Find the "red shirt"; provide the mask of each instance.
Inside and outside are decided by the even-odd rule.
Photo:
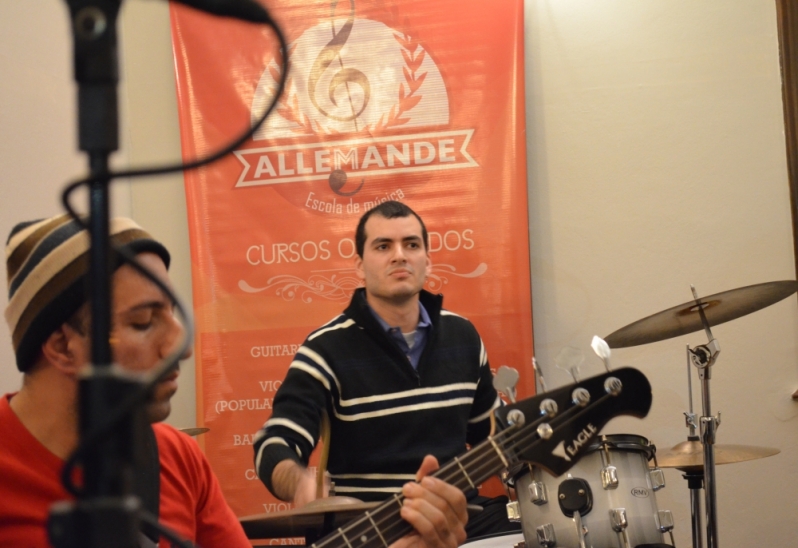
[[[73,499],[59,482],[63,461],[43,446],[24,426],[9,406],[11,395],[0,396],[0,547],[43,548],[51,546],[47,538],[46,523],[50,506],[56,501]],[[160,522],[175,530],[183,537],[197,543],[204,548],[225,547],[251,547],[236,517],[224,499],[218,482],[203,454],[193,439],[166,424],[159,423],[154,425],[160,460]],[[169,546],[168,540],[161,540],[160,547]]]

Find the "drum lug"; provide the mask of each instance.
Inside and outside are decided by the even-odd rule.
[[[674,528],[674,521],[673,516],[671,511],[667,510],[658,510],[658,516],[659,530],[663,533],[672,531]]]
[[[521,522],[521,514],[518,501],[512,501],[507,503],[506,508],[507,515],[508,521],[516,523]]]
[[[603,467],[600,473],[602,484],[604,490],[617,489],[619,482],[617,474],[617,469],[611,462],[611,457],[609,451],[609,445],[606,440],[602,442],[601,458]]]
[[[546,485],[544,483],[537,481],[532,481],[528,487],[531,502],[536,505],[540,506],[548,503],[548,497]]]
[[[609,510],[610,521],[612,528],[615,532],[622,532],[627,528],[628,524],[625,508],[615,508]]]
[[[652,488],[655,492],[665,487],[665,479],[663,470],[659,468],[652,468],[649,472],[652,484]]]
[[[536,528],[537,538],[540,545],[544,547],[549,548],[556,546],[556,539],[554,527],[552,523],[546,523]]]
[[[601,475],[602,485],[605,490],[616,489],[619,484],[617,473],[617,468],[611,465],[604,467],[601,471]]]
[[[609,509],[610,523],[612,528],[618,535],[621,548],[630,548],[629,540],[625,530],[628,526],[628,522],[625,508]]]
[[[670,536],[671,546],[675,546],[675,542],[673,532],[674,526],[674,522],[672,513],[668,510],[658,510],[658,517],[659,529],[663,534],[667,532]]]

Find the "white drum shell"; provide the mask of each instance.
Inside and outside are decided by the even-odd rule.
[[[603,489],[601,471],[603,467],[601,450],[596,449],[582,457],[572,468],[568,474],[556,478],[536,467],[531,467],[531,471],[516,477],[515,484],[522,520],[522,526],[527,548],[536,548],[540,546],[536,531],[539,526],[549,523],[555,528],[556,547],[575,548],[580,546],[574,519],[564,515],[558,503],[558,485],[569,476],[585,480],[591,488],[594,506],[582,519],[582,525],[588,531],[585,537],[585,546],[596,548],[607,548],[620,546],[618,533],[613,530],[610,520],[610,509],[625,508],[628,525],[625,530],[631,547],[646,544],[663,543],[663,537],[658,525],[658,509],[650,475],[646,450],[651,448],[645,438],[623,434],[623,438],[637,438],[641,444],[641,449],[610,449],[610,462],[617,470],[618,486],[614,489]],[[529,487],[533,479],[547,486],[548,503],[536,506],[531,500]],[[601,436],[612,443],[614,435]]]

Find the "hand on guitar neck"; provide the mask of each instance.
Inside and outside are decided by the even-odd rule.
[[[428,455],[423,461],[416,475],[416,483],[410,482],[404,486],[402,492],[404,499],[400,514],[403,519],[413,526],[414,531],[395,542],[391,548],[454,548],[466,540],[465,525],[467,521],[466,500],[461,490],[429,475],[438,470],[439,464],[435,457]],[[285,497],[294,503],[297,508],[301,507],[317,498],[317,488],[315,475],[294,461],[287,460],[278,464],[273,473],[273,486],[293,492],[293,497]]]
[[[400,514],[402,518],[413,526],[414,532],[403,537],[393,544],[390,548],[454,548],[464,542],[466,538],[465,526],[468,519],[465,496],[461,490],[439,479],[428,476],[439,468],[438,462],[433,456],[427,455],[423,461],[416,478],[418,483],[409,483],[404,486],[402,492],[404,500]]]

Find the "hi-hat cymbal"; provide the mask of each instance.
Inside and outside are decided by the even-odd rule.
[[[694,300],[652,315],[625,326],[604,338],[611,348],[622,348],[655,342],[701,330],[703,326],[696,302]],[[773,304],[789,296],[798,291],[798,282],[792,280],[763,283],[731,290],[700,298],[704,313],[710,326],[714,326],[743,316]]]
[[[243,517],[240,521],[247,537],[251,539],[301,537],[311,533],[317,535],[325,531],[330,531],[342,526],[353,519],[360,517],[367,511],[374,509],[382,503],[378,502],[363,502],[355,498],[342,496],[332,496],[315,500],[300,508],[286,511],[260,514]],[[473,516],[482,511],[482,507],[469,504],[467,508],[469,516]]]
[[[703,444],[699,441],[685,441],[669,449],[657,454],[657,463],[662,468],[676,468],[686,472],[696,472],[703,469]],[[780,449],[775,448],[741,445],[715,444],[714,449],[715,465],[736,463],[768,457],[780,453]]]
[[[205,427],[196,427],[192,428],[181,428],[180,431],[188,435],[193,437],[198,435],[203,434],[209,431],[209,428]]]

